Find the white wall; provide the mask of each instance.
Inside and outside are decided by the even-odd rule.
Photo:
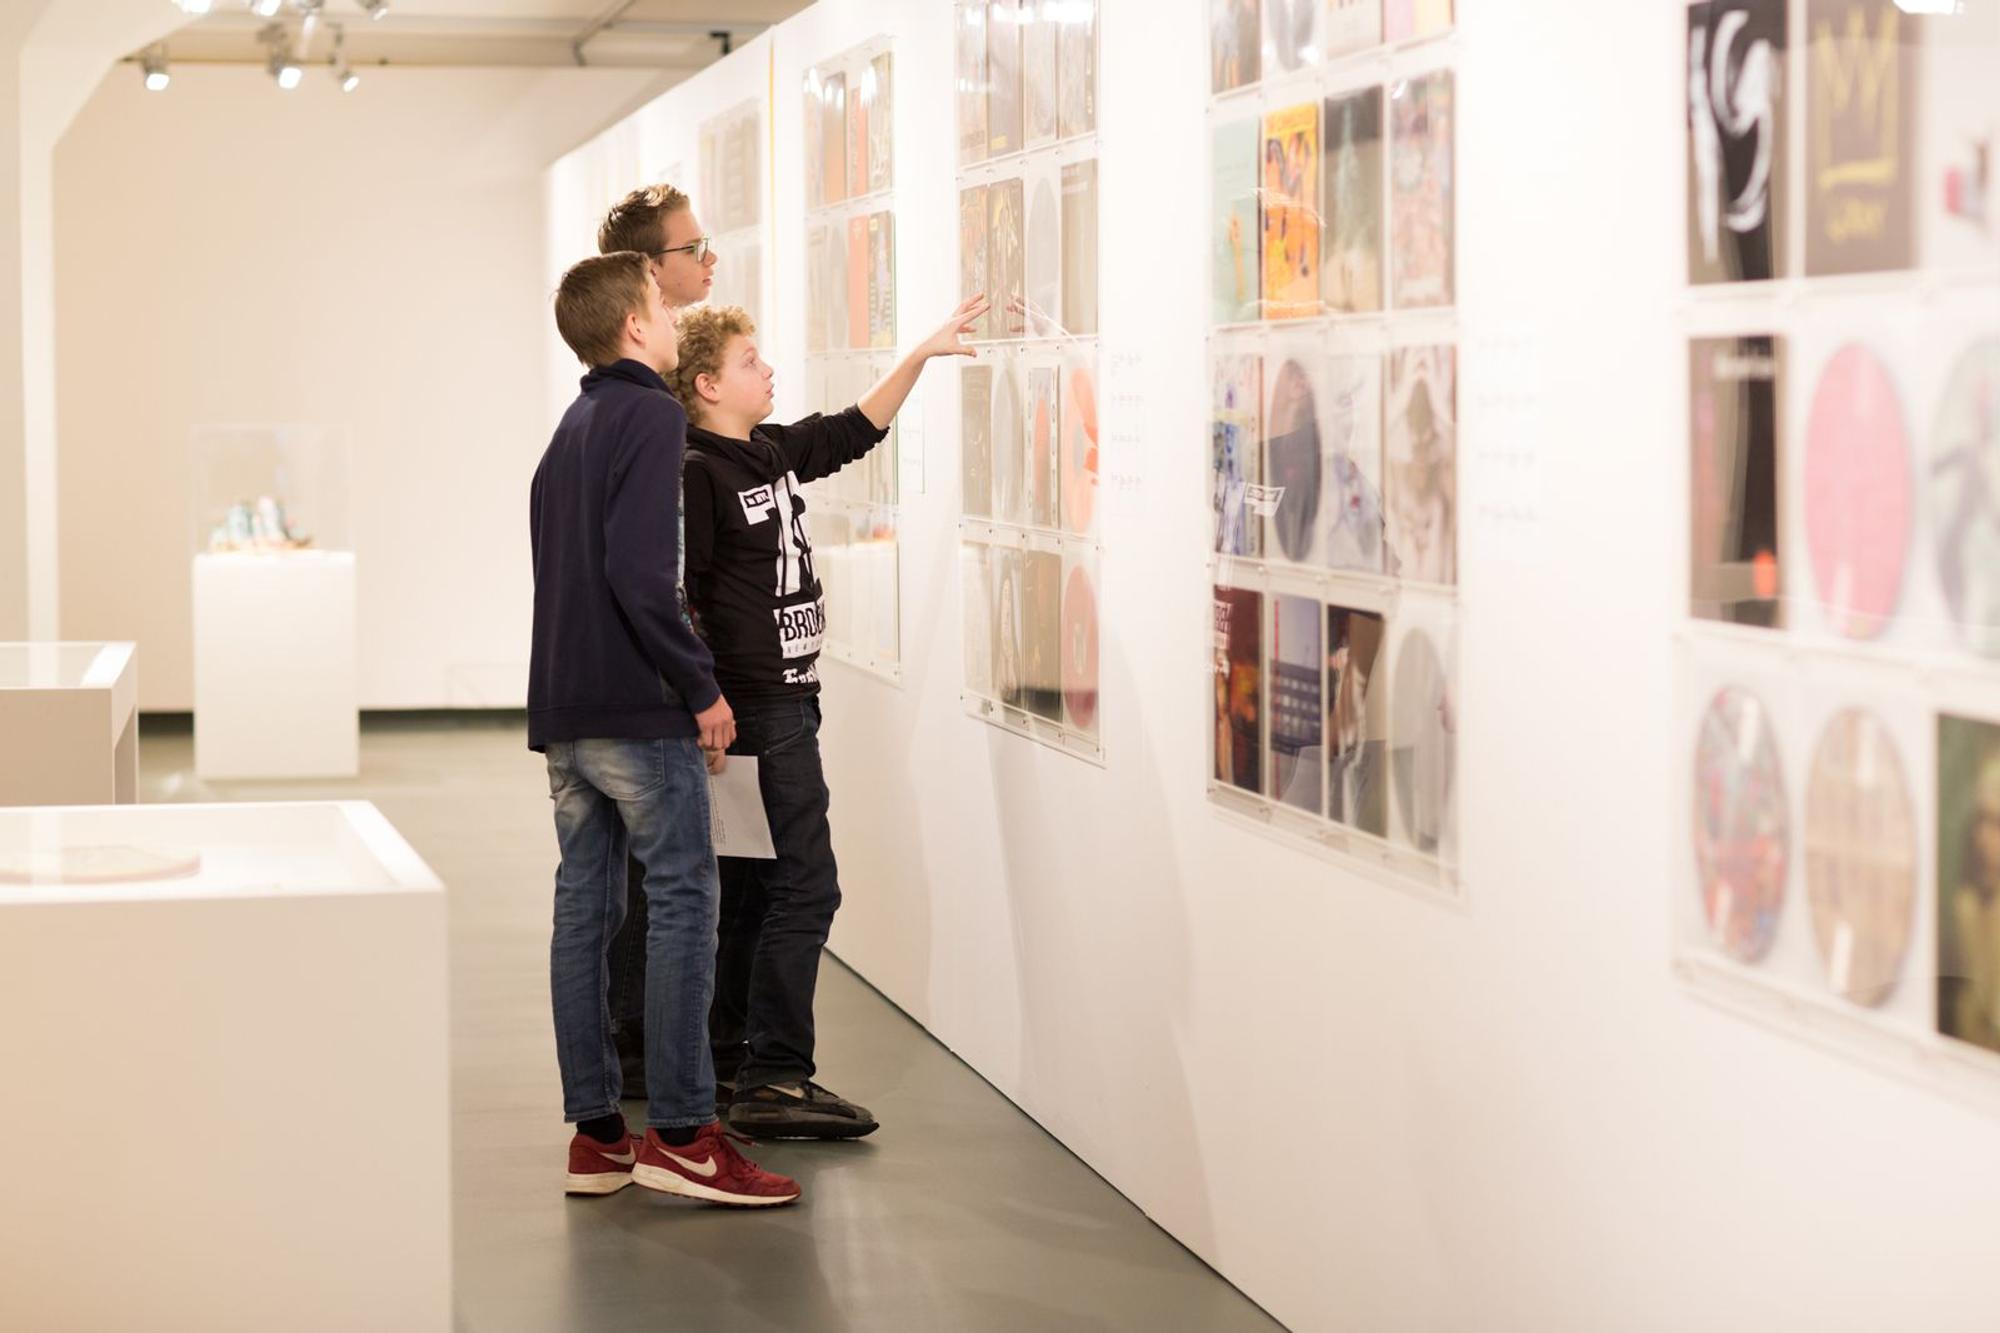
[[[1473,521],[1463,535],[1463,911],[1407,896],[1239,829],[1206,805],[1205,182],[1201,180],[1206,6],[1193,0],[1105,0],[1101,109],[1106,458],[1103,526],[1103,770],[970,721],[961,711],[955,400],[946,375],[922,402],[930,488],[902,502],[904,681],[900,688],[830,664],[825,742],[845,897],[835,949],[1194,1250],[1297,1330],[1974,1330],[1994,1327],[1990,1256],[2000,1249],[2000,1124],[1933,1093],[1700,1004],[1669,975],[1678,800],[1671,644],[1680,605],[1683,338],[1670,314],[1682,289],[1680,6],[1622,5],[1615,25],[1562,0],[1459,0],[1463,514],[1498,489],[1483,452],[1525,440],[1539,457],[1538,523],[1506,534]],[[823,2],[775,32],[779,264],[771,341],[794,366],[800,351],[798,72],[883,28],[897,29],[897,149],[901,176],[901,327],[914,334],[949,304],[955,284],[948,5]],[[1540,389],[1508,439],[1482,407],[1506,358],[1534,365]]]
[[[350,526],[359,560],[360,692],[363,707],[517,706],[524,700],[531,589],[526,532],[527,481],[553,424],[542,383],[550,286],[542,280],[541,174],[560,151],[657,91],[660,76],[637,70],[368,69],[357,92],[343,96],[320,69],[287,96],[256,68],[180,68],[166,94],[144,93],[136,70],[118,68],[97,90],[56,152],[62,634],[138,640],[144,709],[190,707],[191,427],[206,423],[302,422],[345,426],[353,443]]]

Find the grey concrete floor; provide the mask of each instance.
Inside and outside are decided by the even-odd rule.
[[[363,733],[362,774],[355,781],[202,784],[192,773],[192,742],[184,721],[150,718],[142,728],[142,800],[363,799],[374,801],[449,887],[456,1327],[474,1333],[612,1333],[625,1330],[923,1330],[1012,1333],[1028,1330],[1272,1330],[1280,1326],[1194,1257],[903,1014],[830,957],[823,969],[818,1011],[821,1080],[876,1112],[885,1127],[869,1139],[845,1144],[757,1144],[752,1158],[803,1183],[802,1205],[760,1214],[710,1209],[631,1188],[605,1199],[568,1199],[560,1192],[565,1148],[548,1004],[546,965],[554,846],[544,775],[518,720],[431,716],[374,720]]]

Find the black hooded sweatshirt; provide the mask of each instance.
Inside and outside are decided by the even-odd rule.
[[[800,487],[863,457],[886,436],[855,405],[829,416],[815,414],[790,425],[765,424],[754,428],[748,441],[731,439],[691,425],[684,473],[687,589],[696,627],[713,655],[716,678],[733,707],[809,696],[819,692],[817,661],[824,638],[825,614],[822,588],[815,571]]]

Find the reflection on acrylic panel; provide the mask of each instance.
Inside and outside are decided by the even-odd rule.
[[[970,693],[987,698],[995,697],[993,623],[990,610],[994,604],[991,577],[991,560],[989,547],[967,543],[959,547],[964,614],[963,622],[966,687]]]
[[[1258,82],[1261,76],[1260,0],[1209,0],[1210,26],[1211,92],[1221,93]]]
[[[987,120],[988,135],[987,156],[993,157],[1020,151],[1024,145],[1022,54],[1022,19],[1024,12],[1021,0],[990,0],[988,9],[987,42],[988,99]]]
[[[1000,363],[994,375],[990,440],[992,445],[994,492],[994,519],[998,522],[1017,525],[1025,522],[1025,443],[1022,412],[1023,390],[1015,361],[1010,359]]]
[[[1382,131],[1383,89],[1372,88],[1326,100],[1324,111],[1325,175],[1325,216],[1322,263],[1323,294],[1328,309],[1344,313],[1375,311],[1381,309],[1383,268]]]
[[[992,517],[992,457],[991,434],[993,395],[993,370],[989,364],[970,364],[961,368],[961,466],[962,510],[967,516]]]
[[[1024,208],[1022,180],[1016,178],[993,182],[988,189],[988,227],[987,231],[988,275],[985,289],[992,303],[992,337],[1006,339],[1024,336]]]
[[[1226,555],[1253,556],[1262,552],[1261,523],[1248,505],[1248,488],[1261,485],[1262,360],[1255,356],[1225,356],[1216,360],[1213,376],[1211,416],[1211,506],[1214,524],[1212,549]]]
[[[1897,609],[1913,524],[1911,450],[1897,389],[1883,365],[1868,349],[1853,343],[1835,354],[1822,374],[1811,405],[1804,449],[1805,536],[1819,598],[1831,627],[1850,638],[1869,638],[1879,634]]]
[[[1327,676],[1329,695],[1327,742],[1329,769],[1327,814],[1335,823],[1378,837],[1386,834],[1385,767],[1389,739],[1387,687],[1376,679],[1386,640],[1385,622],[1380,614],[1337,606],[1327,608]]]
[[[1381,501],[1382,439],[1382,360],[1376,356],[1340,356],[1326,362],[1325,450],[1327,461],[1324,563],[1330,568],[1376,573],[1383,571],[1384,517]]]
[[[1328,9],[1322,21],[1324,25],[1322,48],[1327,57],[1336,57],[1367,49],[1380,44],[1383,39],[1383,16],[1381,0],[1328,0]]]
[[[1063,166],[1061,180],[1062,239],[1060,248],[1062,324],[1067,335],[1074,337],[1094,336],[1098,331],[1098,164],[1095,158]]]
[[[1320,358],[1304,352],[1297,356],[1274,357],[1265,416],[1264,484],[1276,494],[1270,507],[1268,549],[1290,561],[1309,564],[1318,560],[1318,550],[1323,444],[1320,426],[1321,401],[1310,367]]]
[[[1058,6],[1059,0],[1022,0],[1022,14],[1024,19],[1023,44],[1024,99],[1023,110],[1025,144],[1031,147],[1054,140],[1057,131]]]
[[[1025,184],[1028,202],[1024,236],[1024,280],[1026,291],[1025,332],[1028,337],[1050,337],[1060,333],[1059,285],[1061,242],[1057,177],[1053,170],[1034,170]]]
[[[1457,508],[1455,349],[1448,346],[1397,348],[1390,353],[1385,443],[1386,496],[1385,511],[1385,572],[1408,581],[1445,585],[1455,584]]]
[[[1893,0],[1808,0],[1807,207],[1806,273],[1833,274],[1908,268],[1914,261],[1916,52],[1914,23]]]
[[[1065,585],[1062,607],[1062,643],[1061,681],[1066,724],[1079,732],[1095,736],[1097,728],[1099,662],[1099,632],[1097,598],[1089,570],[1081,563],[1070,568]]]
[[[1086,355],[1069,359],[1064,368],[1065,381],[1060,393],[1062,414],[1060,502],[1062,525],[1069,533],[1089,536],[1094,530],[1099,471],[1098,426],[1094,364]]]
[[[1767,336],[1691,340],[1690,462],[1691,518],[1690,610],[1693,617],[1772,628],[1781,625],[1778,476],[1779,443],[1778,414],[1781,349],[1777,339]]]
[[[1319,215],[1318,210],[1318,103],[1309,103],[1269,113],[1264,117],[1261,171],[1262,226],[1261,230],[1264,312],[1271,319],[1310,317],[1318,312]]]
[[[1697,0],[1689,5],[1687,35],[1688,143],[1687,167],[1689,275],[1693,283],[1769,280],[1783,272],[1787,168],[1785,74],[1787,0]]]
[[[1449,852],[1455,842],[1454,790],[1456,703],[1445,663],[1430,632],[1412,628],[1399,642],[1391,698],[1391,776],[1401,832],[1408,845],[1423,853]]]
[[[1450,306],[1453,302],[1455,257],[1454,74],[1447,69],[1397,84],[1390,97],[1391,133],[1392,300],[1398,308]]]
[[[1022,596],[1024,612],[1024,707],[1037,716],[1060,723],[1062,717],[1061,667],[1062,653],[1062,557],[1050,551],[1027,551],[1022,554]]]
[[[1059,431],[1061,422],[1058,389],[1060,370],[1054,365],[1032,366],[1027,371],[1028,412],[1028,446],[1025,452],[1026,474],[1024,481],[1028,525],[1046,529],[1054,528],[1058,522],[1059,455]]]
[[[1053,8],[1060,17],[1058,61],[1059,87],[1058,112],[1058,131],[1061,137],[1070,138],[1094,133],[1097,127],[1096,111],[1097,79],[1097,0],[1070,0]]]
[[[1939,922],[1937,1020],[1941,1033],[2000,1052],[2000,724],[1946,714],[1938,719],[1937,744],[1938,835],[1937,851],[1938,917]]]
[[[961,190],[959,244],[961,301],[988,292],[987,186],[979,185]],[[995,320],[990,312],[976,321],[973,337],[980,339],[991,338]]]
[[[846,116],[846,83],[844,75],[836,73],[825,76],[822,82],[820,129],[821,178],[824,191],[823,203],[837,202],[847,197],[848,185],[846,154],[847,137]]]
[[[1453,0],[1383,0],[1383,39],[1392,42],[1423,39],[1449,31],[1454,21]],[[1342,0],[1333,0],[1337,6]]]
[[[1269,686],[1269,749],[1272,796],[1281,802],[1317,814],[1323,811],[1322,788],[1325,766],[1323,743],[1324,718],[1321,604],[1316,599],[1279,594],[1273,598]]]
[[[1807,783],[1804,832],[1805,882],[1816,940],[1832,990],[1854,1003],[1872,1006],[1884,1002],[1897,984],[1910,939],[1917,886],[1917,824],[1902,761],[1890,733],[1872,713],[1850,708],[1833,717],[1820,737]]]
[[[1949,611],[1966,646],[1982,656],[2000,658],[2000,337],[1986,337],[1970,345],[1957,360],[1941,401],[1930,440],[1928,494],[1938,576]]]
[[[1211,230],[1213,248],[1211,321],[1218,324],[1255,321],[1259,316],[1259,261],[1257,175],[1259,128],[1253,120],[1215,126],[1212,133]]]
[[[1319,22],[1324,0],[1263,0],[1264,28],[1264,67],[1272,77],[1318,64],[1321,57]]]
[[[866,189],[872,193],[890,189],[894,180],[893,121],[893,63],[891,53],[884,52],[873,59],[863,77],[863,104],[868,110],[866,126],[867,164]]]
[[[959,160],[962,165],[985,160],[987,148],[987,7],[983,0],[970,0],[961,3],[956,16],[956,81],[959,139]]]
[[[1213,593],[1213,751],[1215,780],[1253,793],[1261,793],[1261,641],[1262,597],[1258,592],[1217,586]]]
[[[1755,696],[1738,688],[1724,688],[1713,697],[1699,724],[1693,776],[1693,837],[1699,889],[1706,918],[1717,946],[1737,961],[1755,962],[1768,951],[1775,936],[1785,890],[1790,838],[1788,809],[1778,750],[1769,713]]]
[[[995,546],[992,550],[993,622],[993,661],[994,697],[1005,706],[1020,709],[1026,707],[1027,691],[1024,622],[1025,610],[1021,584],[1023,551]]]

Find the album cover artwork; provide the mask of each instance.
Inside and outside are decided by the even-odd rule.
[[[1326,479],[1324,564],[1335,569],[1381,574],[1384,568],[1385,519],[1382,506],[1383,408],[1382,359],[1377,355],[1330,357],[1325,364],[1326,399],[1321,418],[1325,426]]]
[[[1071,337],[1089,337],[1098,334],[1098,164],[1095,158],[1065,165],[1062,170],[1061,304],[1063,329]]]
[[[988,189],[984,184],[960,190],[959,246],[962,302],[984,292],[992,301],[993,295],[989,289],[988,228]],[[991,339],[997,322],[990,311],[975,322],[974,339]]]
[[[1691,340],[1690,346],[1691,518],[1690,614],[1696,618],[1767,627],[1783,625],[1781,597],[1778,404],[1782,360],[1779,340],[1769,336]]]
[[[1857,1004],[1872,1006],[1882,1004],[1896,987],[1911,936],[1918,875],[1917,823],[1903,764],[1891,734],[1871,712],[1850,708],[1833,717],[1820,737],[1808,781],[1805,815],[1805,880],[1815,937],[1832,991]]]
[[[1066,579],[1062,607],[1062,690],[1067,726],[1078,732],[1095,737],[1098,727],[1099,649],[1098,601],[1090,569],[1080,561],[1070,566]]]
[[[1218,94],[1261,81],[1261,20],[1259,0],[1209,0],[1210,30],[1211,92]]]
[[[1938,920],[1939,924],[1937,1020],[1940,1033],[2000,1052],[2000,724],[1944,714],[1938,718],[1937,744],[1938,836],[1937,848]]]
[[[1025,490],[1026,466],[1026,443],[1023,416],[1024,389],[1015,362],[1011,359],[1000,362],[995,371],[993,385],[991,441],[993,454],[994,520],[1019,526],[1027,521],[1027,507]]]
[[[1456,584],[1457,495],[1455,349],[1449,346],[1396,348],[1390,352],[1385,430],[1385,571],[1404,580],[1443,585]]]
[[[987,157],[991,158],[1021,151],[1024,145],[1022,53],[1022,0],[990,0],[987,25],[988,125]]]
[[[1328,57],[1338,57],[1365,50],[1383,42],[1383,8],[1381,0],[1330,0],[1324,20],[1323,50]]]
[[[1917,28],[1894,0],[1809,0],[1807,15],[1807,214],[1806,271],[1810,276],[1909,268],[1915,261]]]
[[[1086,353],[1070,356],[1063,366],[1065,381],[1060,394],[1062,413],[1060,504],[1063,528],[1072,534],[1090,536],[1094,530],[1100,469],[1095,360]]]
[[[1024,483],[1028,525],[1052,530],[1058,523],[1060,445],[1059,368],[1052,365],[1037,365],[1027,369],[1028,415],[1028,442]]]
[[[806,173],[806,198],[809,209],[826,204],[825,163],[820,127],[824,111],[823,94],[820,71],[815,69],[809,72],[804,82],[802,119]]]
[[[1805,536],[1820,603],[1831,627],[1851,639],[1876,637],[1896,613],[1914,525],[1912,454],[1899,394],[1887,368],[1864,346],[1849,343],[1833,356],[1822,372],[1809,413],[1804,452]]]
[[[1022,554],[1022,569],[1025,640],[1024,706],[1031,714],[1060,723],[1063,716],[1062,669],[1062,608],[1063,578],[1062,557],[1057,552],[1029,551]]]
[[[1022,36],[1024,87],[1024,137],[1026,146],[1031,147],[1054,141],[1057,133],[1058,67],[1059,24],[1058,13],[1046,0],[1023,0],[1021,11],[1024,27]]]
[[[1328,0],[1263,0],[1265,27],[1264,66],[1273,75],[1293,72],[1317,64],[1321,56],[1319,27],[1322,8]]]
[[[1385,41],[1398,42],[1422,39],[1447,32],[1454,23],[1453,0],[1383,0],[1383,33]]]
[[[1257,190],[1257,170],[1260,139],[1258,123],[1248,120],[1214,126],[1212,133],[1211,222],[1213,252],[1211,262],[1211,321],[1217,324],[1251,322],[1259,319],[1259,210]]]
[[[1389,739],[1389,690],[1376,678],[1387,635],[1382,615],[1338,606],[1327,607],[1327,669],[1328,711],[1326,737],[1328,760],[1328,817],[1338,824],[1378,837],[1386,835],[1386,764]]]
[[[824,238],[826,265],[824,278],[827,301],[824,312],[826,349],[833,353],[847,348],[850,328],[850,305],[849,244],[844,228],[837,222],[820,229]]]
[[[893,53],[885,52],[874,57],[863,77],[863,104],[866,109],[866,169],[865,189],[872,193],[892,188],[894,178],[893,93]]]
[[[1324,745],[1325,710],[1322,671],[1325,662],[1321,605],[1316,599],[1283,594],[1274,596],[1270,654],[1268,751],[1273,797],[1280,802],[1318,815],[1324,812],[1323,788],[1327,763]]]
[[[1455,299],[1455,84],[1453,71],[1442,70],[1397,85],[1390,97],[1391,133],[1392,300],[1398,308],[1451,306]]]
[[[993,514],[993,462],[991,433],[993,417],[993,369],[988,364],[967,364],[960,369],[961,399],[961,480],[963,513],[970,517],[991,518]]]
[[[1027,337],[1055,337],[1061,333],[1060,299],[1061,212],[1058,200],[1059,179],[1053,167],[1033,167],[1024,185],[1028,202],[1024,241],[1025,248],[1024,269],[1026,308],[1023,324]]]
[[[988,130],[987,107],[987,8],[985,0],[961,0],[956,12],[956,81],[959,139],[959,162],[963,165],[984,161],[987,155]]]
[[[1002,340],[1025,337],[1024,242],[1024,214],[1023,181],[1015,178],[993,182],[988,188],[988,278],[986,290],[992,303],[993,336]]]
[[[962,592],[966,691],[984,698],[997,698],[994,673],[994,597],[989,549],[985,545],[966,543],[959,546]]]
[[[881,211],[868,217],[869,267],[869,346],[878,349],[893,349],[896,345],[896,283],[893,212]]]
[[[723,124],[721,144],[724,156],[723,179],[725,211],[731,222],[729,231],[757,226],[761,220],[761,116],[756,106],[751,103],[728,115]]]
[[[833,73],[823,76],[821,112],[819,120],[823,166],[822,179],[825,186],[825,203],[839,202],[848,196],[848,170],[846,149],[848,141],[846,80],[844,74]]]
[[[1965,647],[1987,658],[2000,658],[2000,481],[2000,353],[2000,337],[1987,337],[1973,343],[1958,358],[1939,405],[1931,437],[1927,487],[1938,577],[1948,610]]]
[[[1320,361],[1315,350],[1297,349],[1294,353],[1276,352],[1269,360],[1265,425],[1264,484],[1274,494],[1268,506],[1266,552],[1294,563],[1317,563],[1320,556],[1322,473],[1324,442],[1321,430],[1322,395],[1313,369]]]
[[[1784,274],[1788,168],[1786,96],[1787,0],[1697,0],[1689,4],[1687,28],[1688,150],[1687,166],[1689,274],[1692,284],[1768,280]]]
[[[846,100],[846,157],[847,173],[846,192],[848,197],[857,198],[867,193],[870,167],[868,156],[871,141],[870,120],[873,110],[872,103],[866,92],[871,72],[865,69],[857,76]]]
[[[1757,962],[1767,953],[1775,937],[1784,896],[1790,849],[1789,811],[1772,718],[1757,697],[1739,688],[1726,688],[1716,693],[1700,720],[1695,756],[1692,827],[1699,888],[1706,920],[1717,945],[1732,958],[1747,963]]]
[[[1226,555],[1255,556],[1262,552],[1262,520],[1249,506],[1249,488],[1262,486],[1262,359],[1255,356],[1222,356],[1216,360],[1213,373],[1211,417],[1211,497],[1213,550]]]
[[[1917,141],[1918,258],[1924,267],[1942,270],[1993,273],[2000,264],[2000,187],[1996,186],[1995,147],[2000,141],[2000,111],[1993,94],[1994,70],[2000,67],[2000,2],[1984,0],[1949,13],[1936,13],[1916,18],[1922,75],[1918,82]]]
[[[1454,802],[1456,703],[1444,660],[1432,635],[1423,629],[1410,629],[1399,644],[1391,694],[1391,782],[1403,837],[1414,850],[1435,855],[1455,845]]]
[[[1091,134],[1096,131],[1097,53],[1097,0],[1072,0],[1058,9],[1061,18],[1058,58],[1058,134],[1065,139]]]
[[[1262,596],[1258,592],[1217,586],[1213,598],[1213,774],[1216,781],[1261,794],[1262,672]]]
[[[807,309],[806,330],[807,338],[806,349],[809,354],[824,353],[830,349],[828,324],[831,302],[828,284],[833,274],[833,262],[830,252],[830,232],[825,226],[808,226],[806,248]]]
[[[1328,99],[1324,105],[1325,209],[1321,268],[1324,300],[1329,309],[1343,314],[1381,310],[1383,294],[1383,123],[1383,90],[1379,87]]]
[[[991,548],[992,578],[995,594],[993,607],[994,675],[995,698],[1005,707],[1026,710],[1029,691],[1025,624],[1026,608],[1022,584],[1022,551],[998,546]]]
[[[1261,247],[1265,317],[1273,319],[1302,318],[1317,314],[1319,301],[1318,104],[1313,102],[1268,113],[1263,122],[1261,209]]]
[[[843,348],[866,348],[870,342],[869,322],[871,309],[869,287],[871,264],[868,217],[857,216],[849,219],[847,225],[848,324],[842,344]]]

